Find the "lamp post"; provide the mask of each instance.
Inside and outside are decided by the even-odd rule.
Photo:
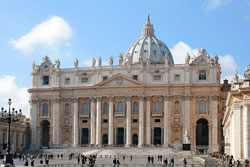
[[[12,103],[10,98],[8,102],[9,108],[8,113],[6,109],[5,111],[4,108],[1,108],[0,117],[0,121],[3,122],[7,122],[8,124],[8,138],[7,149],[7,153],[5,157],[5,164],[14,165],[13,160],[13,155],[11,153],[11,149],[10,132],[10,126],[12,122],[16,122],[20,121],[22,117],[22,113],[20,109],[19,112],[14,108],[13,107],[11,111],[11,105]]]

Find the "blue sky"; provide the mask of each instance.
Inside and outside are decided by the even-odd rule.
[[[118,53],[125,53],[129,46],[139,38],[148,12],[150,15],[150,19],[154,26],[156,37],[164,42],[171,50],[176,63],[183,63],[187,52],[192,55],[196,54],[198,49],[205,48],[212,57],[217,53],[221,56],[219,61],[222,67],[222,78],[226,77],[230,79],[236,67],[241,75],[244,67],[250,63],[250,0],[159,0],[151,1],[147,0],[143,1],[128,0],[124,1],[119,0],[91,1],[75,1],[39,0],[35,1],[29,0],[11,0],[9,1],[0,1],[0,54],[1,58],[0,75],[0,106],[6,106],[8,97],[13,98],[14,105],[23,109],[25,114],[29,115],[29,107],[28,100],[29,96],[26,90],[31,86],[31,82],[30,75],[33,61],[40,64],[44,55],[49,56],[53,63],[58,57],[61,61],[61,68],[73,67],[74,59],[78,58],[81,66],[88,66],[92,57],[97,58],[101,56],[103,61],[108,61],[109,56],[114,56],[114,64],[118,64]]]

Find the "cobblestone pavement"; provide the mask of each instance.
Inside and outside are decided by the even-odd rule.
[[[124,162],[120,157],[120,165],[127,164],[132,167],[138,165],[138,164],[146,166],[147,164],[147,159],[143,159],[139,158],[137,159],[133,159],[131,162],[129,159],[125,159]],[[73,164],[77,165],[77,160],[75,159],[70,160],[66,159],[59,159],[55,158],[57,159],[50,160],[49,164]],[[112,166],[112,164],[113,158],[97,158],[96,164],[98,165],[99,164],[109,165]],[[16,166],[17,167],[21,167],[24,165],[24,161],[20,161],[19,159],[15,159],[14,162]],[[199,165],[199,163],[194,161],[191,159],[187,159],[188,165],[188,166],[192,164],[194,165],[198,165],[196,167],[200,166]],[[177,160],[175,160],[176,167],[177,166],[182,166],[183,162],[182,158]],[[154,162],[155,165],[160,165],[163,163],[159,161],[158,162],[156,158]],[[36,159],[35,162],[35,166],[40,165],[39,163],[40,159]],[[30,159],[29,161],[29,166],[30,164]],[[2,162],[1,160],[0,163]],[[81,166],[80,164],[79,166]]]
[[[187,158],[188,166],[192,165],[196,167],[200,166],[198,162],[192,160],[192,156],[190,152],[180,151],[169,148],[94,148],[84,147],[82,148],[57,149],[50,149],[44,150],[44,153],[50,154],[54,154],[54,159],[50,160],[50,164],[77,164],[77,160],[75,158],[70,161],[68,155],[72,153],[76,155],[83,154],[87,156],[94,154],[98,156],[97,157],[96,164],[101,164],[108,165],[112,166],[112,164],[114,157],[119,158],[121,166],[125,164],[129,166],[136,166],[140,165],[143,166],[147,166],[147,159],[148,155],[154,156],[154,164],[158,166],[162,164],[162,162],[158,160],[158,155],[163,155],[163,160],[167,158],[167,159],[174,158],[176,166],[183,166],[183,158]],[[15,159],[15,163],[17,167],[21,167],[25,163],[19,159]],[[57,156],[59,154],[64,154],[63,159],[58,159]],[[39,163],[40,159],[35,159],[35,165],[40,165]],[[129,156],[133,156],[133,160],[131,161]],[[122,160],[122,156],[126,157],[124,161]],[[2,162],[0,159],[0,163]],[[29,162],[30,164],[30,159]]]

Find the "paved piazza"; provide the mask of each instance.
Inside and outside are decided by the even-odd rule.
[[[87,156],[94,154],[96,154],[97,158],[96,165],[99,165],[112,166],[112,162],[114,158],[115,157],[119,158],[121,165],[119,166],[147,166],[147,155],[154,156],[154,165],[151,164],[150,166],[161,166],[162,162],[158,160],[158,155],[162,155],[163,156],[163,160],[167,157],[168,159],[173,158],[175,159],[175,166],[183,166],[183,158],[187,158],[188,166],[201,166],[200,163],[192,160],[192,156],[190,152],[178,151],[173,149],[167,148],[83,148],[81,149],[53,149],[45,150],[45,153],[57,155],[58,154],[63,154],[65,158],[61,159],[58,159],[56,155],[52,161],[51,159],[49,164],[75,164],[77,167],[77,159],[75,158],[71,160],[70,161],[68,155],[71,153],[75,153],[76,156],[80,153],[81,153]],[[23,166],[25,162],[18,160],[20,159],[15,159],[15,162],[16,166]],[[39,166],[40,164],[39,163],[40,159],[36,159],[35,162],[35,166]],[[124,161],[121,159],[124,154],[126,157]],[[133,158],[131,162],[130,158],[131,154]]]

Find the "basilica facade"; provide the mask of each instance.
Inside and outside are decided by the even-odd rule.
[[[32,147],[38,147],[42,146],[51,147],[86,146],[122,146],[129,147],[134,146],[143,147],[155,145],[169,147],[180,147],[183,143],[190,144],[192,150],[202,148],[215,151],[219,150],[220,134],[220,113],[221,105],[220,98],[221,94],[220,73],[220,68],[217,55],[213,58],[202,48],[195,57],[190,58],[189,54],[186,55],[185,64],[175,64],[172,54],[166,45],[155,36],[153,26],[148,15],[147,20],[143,27],[142,34],[138,41],[132,44],[124,55],[119,54],[119,65],[113,65],[113,57],[109,57],[109,66],[103,66],[101,57],[92,59],[91,67],[79,67],[78,59],[75,60],[73,68],[60,68],[60,59],[53,64],[46,55],[40,65],[33,64],[33,69],[31,74],[32,82],[32,87],[28,90],[30,94],[30,103],[32,138]]]

